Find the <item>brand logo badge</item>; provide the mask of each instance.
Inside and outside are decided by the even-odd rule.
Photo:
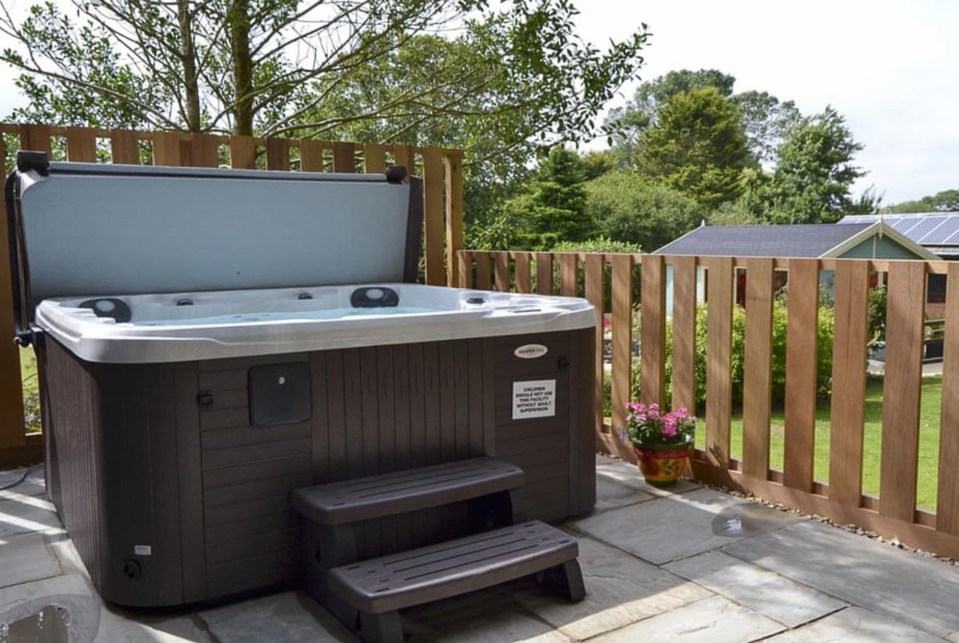
[[[528,344],[519,347],[514,350],[514,355],[519,358],[524,359],[533,359],[541,357],[547,354],[548,350],[546,346],[539,344]]]

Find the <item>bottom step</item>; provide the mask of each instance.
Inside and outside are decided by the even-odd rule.
[[[581,600],[585,593],[578,564],[578,544],[571,536],[542,522],[532,521],[422,548],[331,569],[328,585],[330,591],[361,612],[376,614],[394,611],[485,588],[553,568],[564,575],[564,591],[572,601]]]

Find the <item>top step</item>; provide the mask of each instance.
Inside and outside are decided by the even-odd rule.
[[[482,457],[338,482],[293,490],[291,496],[292,505],[296,511],[312,522],[330,526],[383,517],[457,502],[501,492],[521,489],[525,482],[525,475],[518,466],[489,457]]]

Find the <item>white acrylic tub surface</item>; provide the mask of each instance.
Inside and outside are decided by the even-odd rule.
[[[583,299],[480,291],[407,284],[370,284],[361,285],[118,296],[131,310],[130,322],[118,323],[111,317],[98,317],[91,309],[79,307],[82,302],[103,297],[74,297],[43,300],[36,309],[36,324],[83,360],[108,363],[148,363],[199,360],[466,338],[574,330],[596,325],[595,309]],[[393,289],[400,295],[397,307],[353,308],[349,296],[358,288],[379,286]]]

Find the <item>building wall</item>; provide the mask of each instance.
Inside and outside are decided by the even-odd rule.
[[[888,237],[883,237],[873,236],[841,255],[841,258],[869,258],[892,259],[924,259]]]

